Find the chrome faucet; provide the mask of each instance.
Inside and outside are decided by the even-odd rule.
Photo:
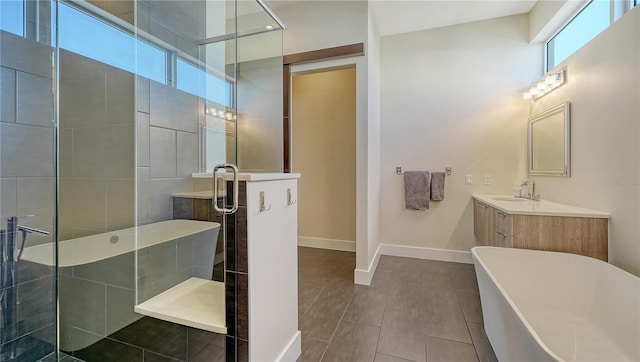
[[[527,186],[531,185],[530,190],[527,195],[526,198],[532,200],[537,201],[541,200],[540,199],[539,195],[536,194],[536,188],[535,181],[532,179],[527,179],[522,181],[521,186]]]

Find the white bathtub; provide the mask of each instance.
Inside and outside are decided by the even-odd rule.
[[[189,220],[169,220],[135,227],[112,231],[58,242],[58,275],[60,303],[59,313],[60,349],[67,352],[73,352],[86,348],[146,315],[176,323],[219,333],[226,333],[225,298],[225,283],[211,281],[220,223]],[[21,261],[56,267],[54,243],[25,247]],[[169,296],[179,302],[186,302],[187,306],[176,309],[171,301],[151,299],[170,291]]]
[[[59,252],[58,267],[65,267],[82,265],[102,260],[166,242],[220,227],[220,223],[189,220],[170,220],[160,222],[73,239],[58,242]],[[52,244],[49,243],[25,248],[21,259],[45,265],[54,266],[55,262]]]
[[[474,247],[472,253],[480,291],[485,330],[498,359],[502,361],[640,361],[640,278],[600,260],[573,254],[520,249],[489,247]]]

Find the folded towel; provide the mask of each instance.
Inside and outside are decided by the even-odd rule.
[[[436,201],[440,201],[444,200],[445,172],[432,172],[431,175],[430,189],[431,195],[431,200]]]
[[[408,171],[404,173],[404,186],[405,208],[411,210],[424,210],[429,209],[430,183],[430,173],[426,171]]]

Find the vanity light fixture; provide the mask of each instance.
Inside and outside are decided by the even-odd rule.
[[[525,100],[532,99],[536,99],[541,97],[555,89],[564,84],[566,80],[565,73],[566,75],[566,68],[554,73],[548,74],[540,80],[535,83],[524,93],[523,97]]]
[[[214,107],[206,107],[205,105],[205,115],[214,117],[226,120],[236,120],[236,116],[233,112],[227,111],[224,109],[218,109]]]

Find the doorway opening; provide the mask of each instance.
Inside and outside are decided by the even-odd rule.
[[[303,246],[348,251],[356,251],[356,66],[341,67],[317,70],[291,75],[291,171],[305,176],[300,179],[298,190],[299,210],[299,245]]]

